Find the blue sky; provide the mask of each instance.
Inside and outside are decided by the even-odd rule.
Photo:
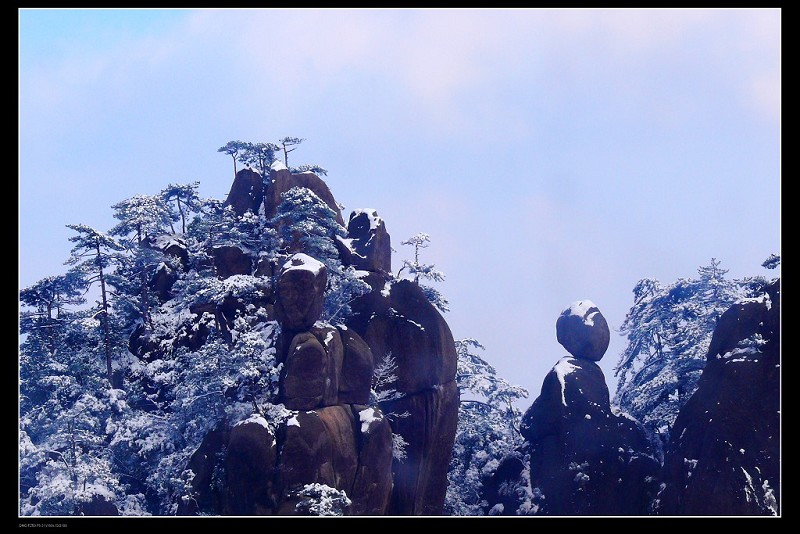
[[[215,150],[230,139],[270,141],[289,135],[308,139],[290,158],[291,163],[316,163],[330,170],[326,181],[345,209],[377,208],[393,238],[395,270],[412,253],[400,241],[423,230],[434,240],[422,257],[448,275],[438,287],[450,300],[452,311],[445,315],[456,338],[474,337],[486,346],[485,356],[509,380],[527,387],[535,399],[546,371],[566,352],[555,340],[555,319],[572,301],[589,298],[599,306],[612,328],[619,328],[632,301],[632,287],[644,276],[667,282],[696,275],[696,268],[718,257],[733,277],[780,274],[759,267],[768,254],[780,252],[781,11],[776,9],[596,9],[453,9],[19,10],[19,214],[20,288],[60,271],[70,249],[68,223],[84,223],[106,230],[114,224],[110,205],[138,193],[155,194],[168,183],[200,180],[202,196],[225,198],[232,179],[230,159]],[[625,339],[615,333],[602,365],[609,383]]]

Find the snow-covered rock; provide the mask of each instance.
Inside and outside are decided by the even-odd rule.
[[[708,351],[706,365],[699,380],[697,389],[681,409],[675,422],[665,456],[663,476],[665,486],[656,499],[656,513],[668,515],[778,515],[780,511],[781,458],[780,435],[780,282],[776,281],[765,288],[764,296],[735,304],[719,317]]]
[[[348,237],[347,243],[351,252],[348,264],[353,265],[355,268],[373,272],[391,272],[391,241],[384,222],[378,215],[377,211],[373,209],[361,209],[352,211],[347,227]]]
[[[584,299],[573,303],[561,313],[556,324],[557,341],[563,346],[576,358],[584,358],[598,362],[603,356],[608,347],[610,340],[610,333],[608,325],[604,317],[595,304],[588,299]]]
[[[260,206],[264,197],[264,190],[262,177],[259,173],[249,168],[245,168],[237,172],[224,205],[230,205],[239,217],[249,210],[254,213],[258,212]]]
[[[284,329],[297,332],[310,329],[322,314],[324,301],[324,293],[327,281],[327,270],[322,263],[304,254],[295,254],[284,264],[277,281],[275,292],[276,293],[275,312],[278,320]]]

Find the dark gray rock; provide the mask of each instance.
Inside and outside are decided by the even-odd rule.
[[[610,340],[610,334],[608,325],[604,317],[597,307],[590,300],[582,300],[574,303],[562,312],[556,323],[556,332],[558,342],[567,349],[569,353],[578,358],[583,358],[595,361],[600,361],[608,347]]]
[[[277,493],[273,483],[276,472],[277,450],[275,438],[268,428],[263,418],[251,417],[251,419],[236,425],[231,429],[227,450],[225,469],[227,488],[225,515],[270,515],[274,508]]]
[[[356,210],[351,213],[347,228],[347,241],[349,258],[346,264],[362,270],[391,273],[391,243],[390,236],[387,231],[383,219],[379,217],[376,210],[365,209],[363,210]],[[342,258],[344,264],[346,258]]]
[[[727,516],[762,515],[780,515],[780,456],[780,281],[768,285],[762,297],[733,305],[720,318],[712,336],[705,368],[699,380],[697,389],[680,411],[670,434],[671,438],[665,456],[663,475],[665,485],[656,502],[656,512],[665,515]]]
[[[369,347],[357,333],[341,324],[338,328],[343,347],[343,361],[338,383],[338,401],[343,404],[365,404],[369,402],[371,383],[374,366],[372,353]]]
[[[242,216],[247,210],[257,213],[260,205],[264,196],[264,189],[262,177],[259,173],[251,169],[246,168],[237,172],[233,183],[224,205],[230,205],[238,216]]]

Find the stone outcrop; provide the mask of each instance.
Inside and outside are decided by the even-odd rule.
[[[202,344],[212,326],[233,344],[233,320],[255,306],[281,325],[275,348],[275,360],[280,367],[276,399],[286,410],[272,405],[270,413],[256,413],[232,425],[224,421],[207,435],[186,465],[195,476],[190,480],[192,497],[178,504],[178,514],[269,515],[295,515],[305,513],[299,494],[307,484],[323,484],[345,492],[352,503],[344,513],[351,515],[439,515],[442,511],[458,413],[459,395],[455,380],[457,358],[450,328],[416,284],[407,281],[391,285],[391,241],[385,225],[375,210],[356,210],[350,216],[347,236],[335,241],[343,265],[355,267],[373,290],[353,303],[352,321],[334,326],[321,322],[329,272],[323,263],[301,252],[276,262],[274,254],[253,255],[235,246],[218,246],[207,251],[209,259],[193,258],[193,268],[214,268],[214,274],[232,287],[253,281],[237,275],[255,275],[257,290],[191,303],[182,339],[192,339],[192,351]],[[324,181],[312,173],[294,173],[275,167],[263,189],[260,175],[248,169],[238,172],[226,202],[238,215],[263,208],[266,218],[274,217],[283,193],[294,187],[307,187],[335,211],[338,223],[344,225],[339,207]],[[390,355],[395,364],[397,394],[378,404],[371,391],[375,365],[386,365]],[[144,330],[131,338],[131,351],[143,358],[159,350],[160,339],[150,339]],[[394,432],[406,440],[405,458],[400,462],[394,455]],[[164,274],[155,285],[160,295],[169,300],[171,281]]]
[[[574,354],[583,354],[587,357],[563,356],[545,377],[540,394],[523,417],[520,430],[526,441],[519,453],[505,459],[484,489],[490,514],[514,515],[518,513],[537,515],[643,515],[647,513],[650,500],[658,489],[657,478],[659,467],[643,428],[634,419],[612,411],[603,372],[595,362],[602,357],[608,342],[608,326],[596,306],[585,300],[574,303],[560,315],[557,325],[559,340]],[[527,495],[528,499],[520,502],[519,495]]]
[[[409,413],[409,417],[392,419],[392,427],[408,444],[406,461],[394,461],[394,486],[389,513],[396,515],[439,515],[442,511],[447,481],[446,476],[456,431],[459,397],[455,379],[457,357],[451,332],[441,315],[425,297],[418,285],[409,281],[400,281],[381,291],[374,291],[356,300],[353,304],[354,312],[347,324],[348,328],[359,334],[370,348],[377,365],[391,358],[396,364],[395,374],[397,379],[393,386],[403,397],[383,404],[382,408],[388,413]]]
[[[259,173],[251,169],[246,168],[237,172],[234,180],[224,205],[231,206],[236,214],[240,216],[244,214],[247,210],[257,213],[260,205],[264,197],[264,189],[262,177]]]
[[[226,278],[236,275],[250,275],[252,272],[252,258],[239,248],[234,246],[219,246],[210,250],[212,257],[216,275],[220,278]]]
[[[276,292],[275,312],[280,323],[285,329],[298,332],[310,329],[321,316],[324,302],[324,293],[327,281],[327,268],[320,262],[304,254],[296,254],[285,263],[278,278]]]
[[[779,515],[780,508],[780,281],[766,286],[763,296],[735,304],[721,316],[714,331],[707,356],[707,362],[695,392],[681,409],[671,432],[671,440],[666,451],[663,474],[664,486],[656,501],[656,512],[665,515]]]
[[[391,241],[384,222],[378,215],[377,211],[372,209],[355,210],[351,213],[347,227],[346,253],[347,257],[343,259],[343,263],[353,266],[357,269],[375,272],[391,273]]]
[[[328,205],[336,214],[336,219],[344,228],[345,224],[339,206],[325,182],[313,173],[307,172],[294,174],[285,168],[270,171],[270,182],[265,186],[263,199],[265,216],[269,218],[274,217],[281,202],[281,195],[294,187],[304,187],[310,190]]]

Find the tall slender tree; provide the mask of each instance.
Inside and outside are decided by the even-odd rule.
[[[231,156],[233,161],[234,175],[234,179],[237,173],[237,160],[239,160],[245,152],[247,143],[237,140],[235,141],[229,141],[217,150],[217,151]]]
[[[295,137],[285,137],[279,140],[284,154],[284,163],[288,169],[289,165],[288,164],[288,153],[289,153],[297,149],[297,145],[301,144],[306,139]]]
[[[109,270],[113,264],[113,252],[118,252],[124,250],[123,246],[113,238],[86,225],[81,224],[65,225],[78,234],[70,237],[68,241],[75,243],[66,264],[75,266],[75,271],[84,277],[89,285],[99,281],[101,297],[100,308],[98,315],[103,333],[103,351],[105,359],[107,377],[109,384],[113,384],[111,333],[109,311],[110,307],[108,289],[106,283]]]
[[[196,213],[200,210],[201,204],[198,192],[199,186],[199,182],[195,182],[184,184],[170,184],[162,190],[161,197],[168,208],[171,207],[171,203],[175,202],[177,210],[177,215],[171,213],[171,220],[181,219],[181,232],[186,234],[186,219],[188,212]]]

